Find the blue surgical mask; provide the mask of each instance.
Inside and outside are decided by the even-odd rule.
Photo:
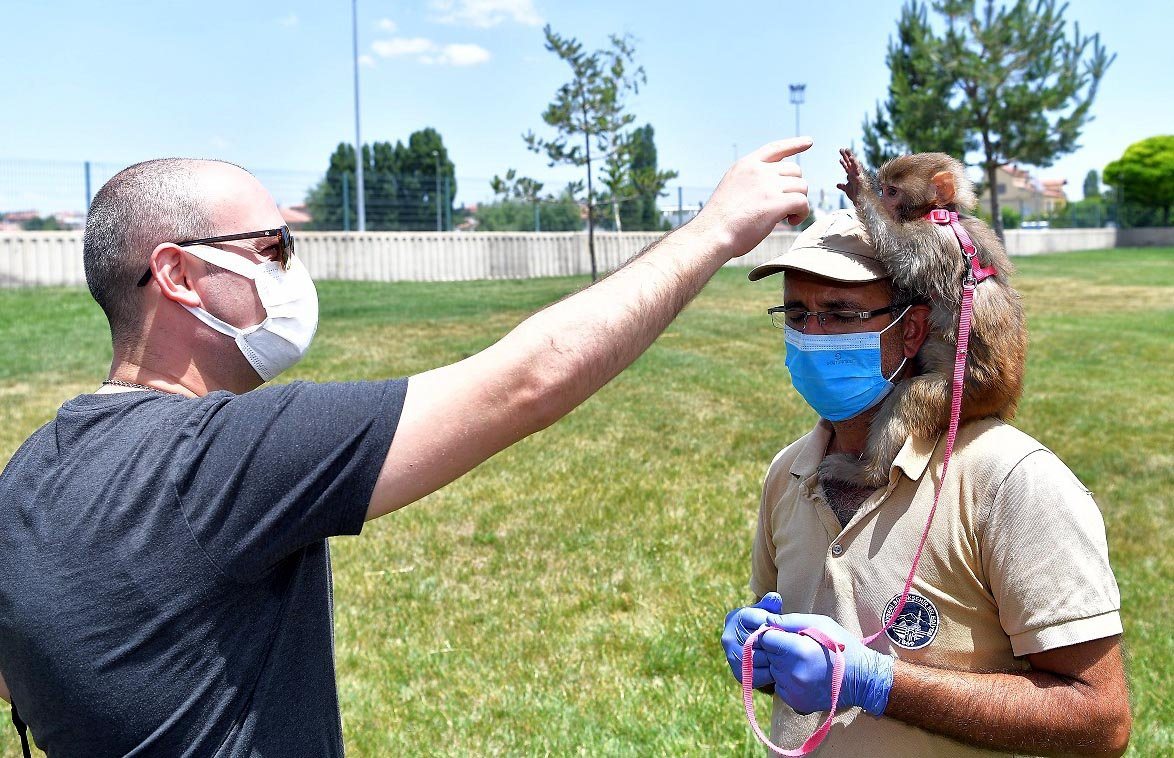
[[[891,379],[905,366],[905,359],[887,379],[881,372],[881,335],[899,321],[907,313],[907,309],[882,331],[841,334],[807,334],[785,326],[786,362],[794,388],[821,417],[830,421],[842,421],[856,416],[881,402],[894,387]]]

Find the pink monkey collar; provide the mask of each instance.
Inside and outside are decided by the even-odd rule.
[[[950,226],[960,244],[964,254],[970,265],[970,270],[967,275],[977,283],[998,273],[994,266],[983,267],[978,259],[976,247],[968,233],[960,222],[958,213],[941,208],[935,208],[928,212],[923,218],[937,225]]]

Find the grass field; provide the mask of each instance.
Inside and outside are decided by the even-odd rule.
[[[749,552],[762,474],[775,451],[808,429],[815,418],[789,386],[781,339],[763,312],[778,301],[777,282],[747,283],[744,270],[725,270],[637,364],[567,419],[498,456],[454,485],[368,527],[362,537],[334,539],[338,683],[350,756],[462,754],[759,755],[741,714],[740,697],[717,642],[725,610],[746,600]],[[1027,388],[1017,424],[1052,448],[1094,492],[1105,516],[1122,597],[1136,720],[1130,755],[1147,756],[1174,752],[1174,653],[1169,596],[1174,584],[1171,502],[1174,492],[1174,382],[1170,381],[1174,312],[1174,249],[1102,251],[1020,259],[1017,283],[1028,307],[1031,341]],[[322,325],[310,355],[288,378],[353,379],[406,375],[469,355],[487,345],[535,309],[586,284],[580,279],[438,284],[321,283]],[[104,320],[84,290],[0,290],[0,463],[69,396],[97,388],[110,360]],[[18,751],[12,730],[0,725],[0,755]]]

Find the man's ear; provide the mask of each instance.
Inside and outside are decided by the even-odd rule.
[[[952,171],[941,171],[933,175],[931,181],[935,188],[936,194],[934,202],[937,206],[942,207],[953,203],[957,192],[954,175]]]
[[[915,356],[929,335],[931,310],[928,305],[918,304],[911,306],[906,316],[902,333],[904,357],[911,358]]]
[[[161,243],[152,251],[149,261],[152,279],[158,286],[163,297],[183,305],[197,307],[202,304],[201,298],[191,287],[192,273],[189,269],[189,260],[183,253],[182,249],[173,243]]]

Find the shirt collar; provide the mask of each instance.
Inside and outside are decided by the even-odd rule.
[[[820,419],[816,427],[807,435],[805,443],[792,463],[790,470],[791,475],[800,480],[805,480],[816,473],[821,462],[825,456],[833,431],[831,423],[824,419]]]
[[[893,469],[899,469],[911,480],[918,481],[924,474],[928,466],[939,438],[938,436],[927,438],[910,435],[906,440],[893,462]]]
[[[806,441],[790,468],[792,476],[802,481],[817,473],[819,465],[825,456],[833,431],[831,423],[824,419],[820,419],[817,425],[807,436]],[[898,468],[911,480],[918,481],[924,474],[932,458],[933,452],[940,437],[917,437],[912,435],[907,438],[894,460],[891,471]]]

